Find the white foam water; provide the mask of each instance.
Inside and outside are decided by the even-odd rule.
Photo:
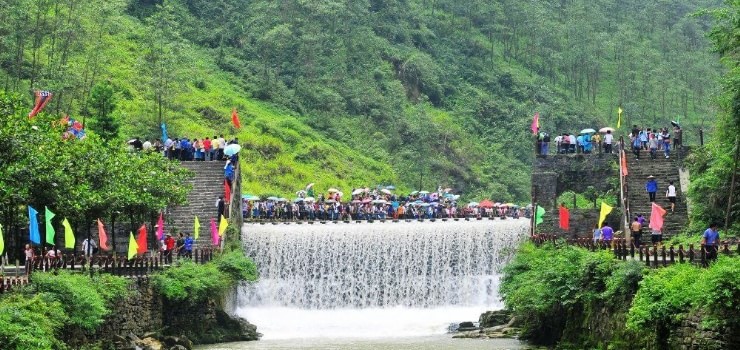
[[[259,282],[241,285],[239,292],[236,312],[258,326],[265,339],[316,338],[364,338],[421,336],[444,333],[451,322],[475,321],[481,312],[502,307],[497,293],[500,271],[527,232],[528,220],[497,220],[430,222],[345,223],[273,225],[245,224],[242,231],[245,250],[258,264],[260,275]]]

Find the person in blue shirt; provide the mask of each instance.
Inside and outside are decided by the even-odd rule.
[[[184,253],[185,257],[190,258],[192,259],[192,255],[193,245],[194,241],[190,234],[191,233],[187,233],[184,242]]]
[[[720,237],[718,230],[718,226],[716,223],[712,223],[707,230],[703,234],[701,243],[704,248],[706,255],[707,261],[717,259],[717,255]]]
[[[658,190],[658,185],[653,175],[650,175],[646,184],[646,190],[648,193],[650,202],[655,202],[656,198],[656,194]]]

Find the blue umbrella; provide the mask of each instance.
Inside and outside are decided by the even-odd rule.
[[[395,186],[391,185],[384,187],[389,190],[395,190],[396,188]]]
[[[392,207],[395,209],[399,207],[399,202],[397,201],[393,201],[392,203]]]
[[[237,144],[232,144],[225,147],[224,152],[227,156],[231,156],[237,153],[241,150],[241,146]]]

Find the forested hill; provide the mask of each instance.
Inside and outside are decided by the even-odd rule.
[[[616,107],[623,107],[625,122],[660,127],[679,117],[689,137],[697,125],[709,126],[715,112],[710,108],[721,70],[706,38],[711,22],[696,11],[721,5],[721,0],[490,0],[251,0],[0,0],[0,83],[5,92],[24,94],[31,106],[30,89],[48,89],[56,94],[46,111],[85,119],[88,130],[103,133],[119,123],[118,140],[135,136],[158,137],[160,121],[166,122],[172,136],[202,137],[235,132],[228,123],[231,108],[239,109],[243,127],[237,134],[244,147],[245,192],[286,195],[313,181],[321,188],[358,186],[393,183],[402,189],[452,187],[470,197],[491,197],[497,200],[525,200],[529,195],[529,165],[533,155],[529,127],[533,113],[540,111],[543,130],[555,133],[616,124]]]

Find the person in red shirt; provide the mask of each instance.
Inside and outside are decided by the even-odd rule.
[[[175,244],[176,242],[174,238],[168,232],[164,241],[165,245],[165,263],[172,263],[172,254],[175,248]]]
[[[211,152],[212,148],[212,144],[211,140],[207,137],[202,142],[205,153],[204,156],[204,160],[212,160],[212,156]]]

